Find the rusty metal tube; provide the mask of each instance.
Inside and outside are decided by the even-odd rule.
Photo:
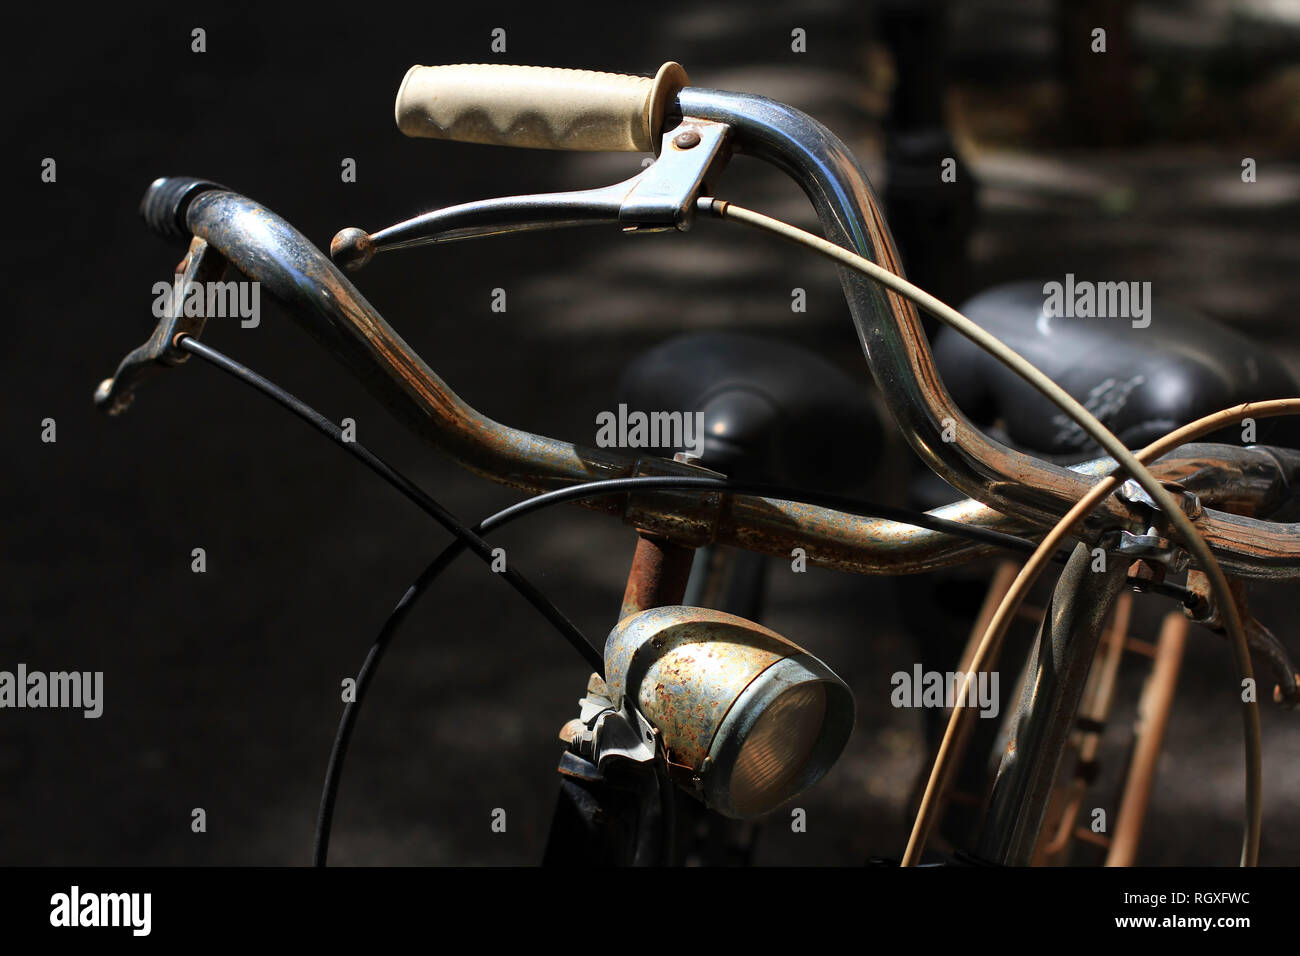
[[[286,308],[288,314],[350,370],[391,413],[428,442],[480,476],[534,493],[576,482],[630,476],[635,461],[623,455],[548,438],[496,423],[467,404],[434,372],[320,251],[283,219],[249,198],[229,191],[207,191],[192,200],[186,215],[188,228],[208,242]],[[595,498],[588,507],[615,513],[621,509],[616,501]]]
[[[640,533],[635,551],[625,590],[619,617],[620,621],[630,616],[652,608],[681,604],[696,550],[653,535]]]
[[[413,350],[322,253],[287,222],[251,199],[225,190],[211,190],[194,197],[186,212],[186,225],[283,305],[290,316],[340,360],[396,417],[433,446],[481,476],[533,493],[582,482],[645,473],[638,458],[541,436],[495,422],[465,403]],[[639,496],[635,524],[651,533],[675,537],[686,522],[706,528],[717,542],[781,556],[804,547],[812,564],[860,573],[914,573],[962,563],[988,550],[967,540],[890,521],[855,517],[834,510],[749,496],[686,496],[664,493]],[[1227,571],[1251,577],[1300,577],[1294,555],[1300,552],[1300,526],[1273,524],[1207,510],[1200,527]],[[1158,465],[1185,483],[1197,477],[1208,502],[1227,491],[1239,498],[1274,500],[1298,470],[1296,453],[1274,450],[1276,458],[1252,449],[1259,461],[1242,459],[1247,450],[1197,445],[1214,451],[1189,465]],[[939,516],[1016,533],[1032,526],[1022,513],[1043,514],[1046,498],[1033,508],[1016,504],[1011,518],[971,500],[936,511]],[[1050,466],[1084,488],[1114,465],[1105,459],[1072,470]],[[587,508],[626,518],[624,499],[606,497],[585,500]],[[687,465],[653,458],[655,474],[707,474]],[[1227,465],[1228,479],[1215,472]]]
[[[1172,613],[1165,617],[1158,640],[1153,668],[1139,702],[1135,746],[1117,814],[1115,828],[1105,862],[1105,866],[1126,867],[1134,863],[1154,781],[1157,761],[1163,746],[1183,655],[1189,624],[1182,614]]]
[[[914,304],[859,273],[840,266],[841,284],[869,365],[892,416],[909,443],[926,465],[962,492],[995,508],[1048,527],[1087,492],[1093,482],[1060,466],[1023,454],[986,436],[956,407],[940,378]],[[681,113],[731,125],[736,150],[756,156],[783,170],[801,186],[816,210],[828,240],[853,251],[901,276],[903,270],[882,212],[865,173],[848,147],[822,124],[798,110],[763,96],[687,87],[678,94]],[[1122,503],[1112,498],[1097,511],[1116,523],[1128,518]]]

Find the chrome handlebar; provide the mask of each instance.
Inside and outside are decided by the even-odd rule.
[[[249,198],[215,187],[187,196],[182,216],[189,233],[207,245],[197,253],[223,257],[261,285],[411,430],[477,474],[532,493],[596,479],[653,474],[708,474],[697,466],[581,446],[511,428],[481,415],[450,389],[315,246],[282,219]],[[451,207],[374,234],[344,229],[334,242],[335,256],[357,268],[378,250],[510,230],[616,221],[626,228],[686,228],[706,175],[715,174],[730,148],[766,160],[791,175],[810,197],[829,238],[901,274],[897,253],[867,178],[845,145],[822,125],[791,107],[754,95],[685,88],[677,96],[678,126],[665,133],[661,158],[638,177],[605,190],[502,199]],[[914,307],[861,275],[841,268],[841,281],[869,365],[895,421],[927,466],[973,499],[936,510],[935,515],[1015,533],[1051,525],[1115,465],[1109,458],[1068,469],[1013,450],[982,433],[956,408],[942,383]],[[619,501],[593,498],[585,506],[619,516],[638,527],[697,545],[710,541],[782,556],[801,546],[813,564],[862,573],[914,573],[965,562],[988,549],[954,536],[812,506],[755,497],[652,492]],[[1298,451],[1189,444],[1153,466],[1162,479],[1193,481],[1203,504],[1247,505],[1259,515],[1291,485],[1300,467]],[[1205,507],[1197,523],[1226,572],[1248,578],[1300,578],[1300,525],[1262,521]],[[1141,510],[1114,494],[1090,518],[1091,526],[1141,531]],[[668,148],[685,129],[703,130],[703,138],[684,148]],[[118,389],[129,391],[119,368]],[[956,440],[943,441],[945,425]]]

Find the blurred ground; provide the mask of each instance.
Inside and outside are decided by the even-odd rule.
[[[137,197],[155,174],[206,175],[265,201],[323,247],[342,225],[379,226],[427,208],[494,194],[592,186],[631,174],[640,157],[535,154],[403,140],[391,127],[391,94],[408,64],[484,60],[491,26],[509,29],[511,61],[629,71],[681,59],[697,85],[757,91],[809,111],[846,139],[879,179],[887,69],[866,5],[821,0],[759,10],[738,2],[658,5],[654,11],[546,21],[525,3],[460,15],[295,16],[267,9],[103,14],[66,32],[47,12],[18,13],[6,43],[31,95],[15,105],[14,181],[33,184],[41,156],[59,157],[59,185],[23,185],[18,220],[34,227],[6,254],[12,319],[1,332],[6,385],[5,619],[0,665],[105,670],[106,716],[6,711],[0,723],[0,863],[300,864],[307,861],[320,780],[340,707],[338,693],[388,609],[444,538],[394,494],[300,425],[205,367],[188,367],[149,385],[125,418],[105,421],[90,406],[92,388],[149,330],[150,287],[177,258],[134,219]],[[1049,3],[960,3],[952,28],[952,127],[981,187],[979,227],[972,247],[975,284],[1070,271],[1150,278],[1156,291],[1266,339],[1300,372],[1290,306],[1300,298],[1299,96],[1300,10],[1284,2],[1139,3],[1135,24],[1144,125],[1137,145],[1092,149],[1052,132],[1054,51]],[[360,276],[359,287],[456,390],[493,418],[545,434],[580,440],[632,357],[682,328],[744,329],[797,340],[868,379],[831,267],[725,225],[704,222],[690,235],[631,239],[577,230],[384,256]],[[584,689],[585,669],[502,584],[466,561],[430,594],[380,675],[356,737],[340,803],[333,860],[353,864],[526,864],[539,860],[554,795],[555,735]],[[807,834],[771,827],[759,842],[761,863],[852,864],[902,852],[909,792],[925,759],[919,714],[888,707],[888,675],[915,662],[888,582],[816,572],[774,575],[771,626],[821,654],[855,688],[861,713],[849,753],[806,798]],[[1222,693],[1230,652],[1213,637],[1194,632],[1153,803],[1143,863],[1232,863],[1242,807],[1240,728],[1232,695]],[[464,517],[477,519],[514,499],[422,449],[274,310],[255,332],[220,328],[209,339],[337,418],[355,417],[360,437]],[[589,634],[604,635],[614,620],[635,535],[591,515],[566,510],[502,533],[506,550]],[[1265,704],[1265,863],[1300,862],[1300,726]],[[787,181],[738,160],[725,197],[809,225],[807,204]],[[1261,588],[1260,616],[1298,651],[1292,596]],[[882,483],[902,473],[907,454],[895,444],[883,452]],[[199,67],[186,46],[192,25],[208,29],[209,51]],[[1242,157],[1258,159],[1259,183],[1240,189]],[[338,182],[341,156],[358,158],[358,183]],[[57,419],[58,444],[38,444],[38,422]],[[209,573],[189,573],[190,549],[207,548]],[[790,315],[792,287],[808,289],[808,314]],[[793,26],[808,30],[808,54],[789,52]],[[191,808],[206,808],[208,833],[190,833]],[[508,313],[488,310],[494,287],[508,289]],[[491,833],[489,814],[507,809],[507,833]]]

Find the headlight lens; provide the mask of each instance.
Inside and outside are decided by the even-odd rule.
[[[826,708],[826,694],[821,683],[799,685],[786,691],[764,710],[743,744],[733,770],[730,789],[732,803],[737,813],[743,816],[757,815],[784,802],[798,792],[800,778],[823,727]]]

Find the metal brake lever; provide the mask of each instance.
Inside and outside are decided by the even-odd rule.
[[[626,232],[688,230],[693,222],[697,200],[708,176],[718,173],[727,160],[730,125],[685,116],[678,125],[663,134],[660,156],[636,176],[622,182],[598,189],[498,198],[452,206],[409,219],[371,234],[353,226],[340,231],[331,242],[330,257],[350,272],[366,265],[376,252],[504,233],[591,224],[621,224]]]
[[[228,261],[202,238],[193,237],[187,253],[175,270],[174,289],[179,293],[173,295],[166,313],[160,319],[150,338],[123,358],[113,377],[103,380],[97,388],[94,397],[96,406],[111,415],[121,414],[131,404],[135,387],[164,368],[180,365],[189,359],[189,354],[174,345],[178,336],[184,334],[199,336],[204,328],[205,318],[201,310],[186,309],[189,296],[185,293],[194,284],[204,285],[209,282],[221,281],[228,266]]]
[[[1273,700],[1290,710],[1300,708],[1300,671],[1290,657],[1287,647],[1253,614],[1249,606],[1244,582],[1238,579],[1229,579],[1230,589],[1234,595],[1249,647],[1265,658],[1277,681],[1273,693]],[[1215,603],[1205,573],[1194,568],[1188,573],[1187,585],[1197,601],[1183,612],[1192,620],[1201,624],[1220,636],[1226,636],[1221,609]]]

